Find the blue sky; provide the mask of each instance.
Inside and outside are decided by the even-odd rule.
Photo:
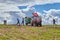
[[[54,4],[50,4],[38,5],[31,6],[34,7],[36,12],[38,12],[43,15],[44,14],[45,14],[44,10],[47,11],[49,11],[51,9],[60,10],[60,3],[52,3]],[[53,14],[53,13],[51,14],[55,17],[59,17],[60,19],[60,13],[58,13],[54,12],[57,14]],[[26,9],[28,7],[26,6],[20,6],[17,8],[22,9]],[[26,15],[31,16],[31,13],[33,12],[29,11],[30,12],[26,13]],[[45,22],[46,24],[48,23],[46,22]],[[48,18],[47,21],[49,20]],[[51,20],[50,21],[51,23]],[[50,24],[50,23],[49,22],[49,24]]]
[[[44,11],[42,10],[47,10],[54,9],[59,10],[60,8],[60,3],[52,3],[54,4],[50,4],[38,5],[31,6],[33,7],[37,10],[35,11],[42,12]],[[18,6],[19,9],[23,9],[27,8],[27,6]]]
[[[55,23],[60,24],[60,0],[43,0],[45,1],[41,0],[9,0],[3,1],[5,0],[0,0],[0,20],[1,18],[0,23],[3,23],[3,20],[7,20],[8,22],[8,24],[14,24],[18,21],[16,20],[18,17],[21,23],[23,17],[27,16],[31,17],[33,12],[36,12],[40,15],[38,16],[42,16],[42,18],[43,22],[41,23],[46,24],[52,24],[52,19],[55,18],[57,22]],[[2,17],[2,15],[3,15],[3,16]]]
[[[56,10],[60,9],[60,3],[56,3],[52,4],[48,4],[42,5],[37,5],[33,6],[36,8],[36,11],[41,12],[43,12],[43,10],[47,10],[54,9],[58,9]]]

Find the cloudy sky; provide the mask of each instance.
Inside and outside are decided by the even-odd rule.
[[[46,24],[52,24],[52,19],[55,18],[56,19],[56,23],[59,24],[60,24],[60,0],[0,0],[0,24],[4,23],[3,22],[3,20],[7,20],[8,24],[15,24],[17,22],[16,18],[19,18],[21,22],[22,18],[23,17],[27,16],[31,17],[33,12],[37,12],[41,17],[42,15],[42,20],[43,22],[41,23]]]

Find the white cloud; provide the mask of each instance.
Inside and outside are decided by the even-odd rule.
[[[53,17],[55,19],[57,24],[60,24],[60,20],[59,22],[60,18],[60,10],[52,9],[51,9],[47,11],[44,10],[45,14],[46,12],[44,19],[44,20],[48,22],[50,25],[52,23]],[[50,22],[51,23],[49,23],[49,22]]]
[[[33,11],[34,10],[35,12],[35,8],[31,8],[31,6],[38,5],[46,4],[51,3],[60,3],[60,0],[0,0],[0,19],[3,20],[6,18],[8,21],[9,19],[9,22],[13,21],[14,16],[13,18],[14,15],[17,17],[18,15],[22,17],[25,17],[27,15],[23,14],[31,10]],[[52,14],[51,12],[53,12],[50,10],[46,11],[45,12],[45,13],[51,13],[51,14],[47,14],[46,15],[46,17],[44,18],[48,19],[51,15],[52,17]],[[17,8],[17,6],[28,6],[25,10],[24,8],[22,13],[22,10]],[[19,13],[11,13],[13,14],[10,13],[11,11],[15,12],[15,11]],[[53,11],[56,13],[58,12]],[[2,23],[1,20],[0,23]],[[58,13],[59,14],[60,10]],[[56,11],[57,11],[57,10],[56,9]],[[6,13],[5,14],[5,12],[6,12]],[[53,14],[54,16],[54,13]],[[15,15],[15,14],[16,14],[17,15]],[[2,15],[4,16],[1,16]],[[49,17],[49,15],[50,15],[50,16]]]
[[[1,22],[0,23],[3,23],[4,20],[7,20],[8,23],[11,19],[11,15],[7,13],[0,12],[0,20]]]
[[[60,3],[60,0],[0,0],[0,3],[3,3],[9,5],[13,5],[18,6],[19,5],[21,6],[24,5],[22,6],[26,5],[33,6],[34,5],[38,5],[51,3]]]
[[[47,13],[47,16],[56,16],[60,17],[60,10],[53,9],[49,9],[51,10],[45,11],[43,12]]]
[[[31,11],[33,11],[34,13],[35,9],[34,7],[28,7],[25,9],[20,10],[24,13]]]
[[[19,9],[15,6],[10,6],[5,4],[3,5],[0,4],[0,23],[3,23],[3,20],[7,20],[8,23],[10,23],[16,19],[17,18],[19,17],[17,16],[21,17],[25,17],[26,15]],[[15,18],[15,19],[14,20],[14,18]]]
[[[15,21],[16,23],[15,19],[16,21],[16,18],[25,17],[27,15],[24,13],[28,13],[27,12],[35,10],[35,8],[31,7],[27,7],[26,9],[22,9],[22,10],[18,8],[16,7],[18,6],[4,4],[2,4],[4,5],[0,4],[0,20],[2,20],[0,23],[4,22],[2,21],[6,19],[8,22],[9,23],[13,23]],[[2,15],[3,15],[3,16],[2,17]]]

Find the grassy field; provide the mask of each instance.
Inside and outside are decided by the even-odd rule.
[[[60,40],[60,26],[58,25],[52,26],[53,25],[48,26],[50,25],[46,25],[41,27],[35,27],[27,26],[23,26],[11,25],[0,25],[0,40]]]

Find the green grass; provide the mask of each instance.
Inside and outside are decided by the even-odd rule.
[[[56,26],[50,25],[45,25],[41,27],[35,27],[27,26],[23,26],[11,25],[0,25],[0,40],[60,40],[60,25],[54,25]]]

